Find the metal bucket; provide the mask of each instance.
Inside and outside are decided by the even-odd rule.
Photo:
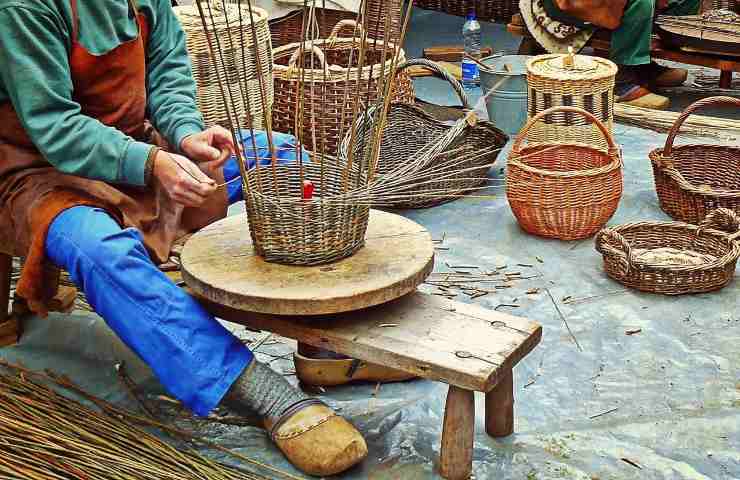
[[[496,90],[486,97],[486,104],[489,120],[506,133],[510,135],[516,135],[527,121],[527,74],[526,63],[532,56],[520,55],[504,55],[498,54],[481,60],[488,68],[480,68],[481,87],[485,96],[493,89]]]

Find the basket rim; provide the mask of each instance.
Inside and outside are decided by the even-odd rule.
[[[684,230],[683,235],[694,235],[698,233],[702,235],[711,235],[726,241],[729,247],[727,252],[712,262],[708,262],[698,265],[651,265],[649,270],[679,273],[686,273],[717,268],[723,268],[736,261],[740,258],[740,241],[729,238],[730,234],[717,229],[705,228],[684,222],[670,221],[641,221],[627,223],[611,227],[606,227],[599,232],[595,240],[597,250],[604,256],[619,256],[632,267],[633,263],[624,250],[617,249],[605,244],[604,237],[609,231],[620,234],[627,231],[643,229],[647,227],[652,228],[666,228]]]
[[[708,188],[700,188],[689,181],[683,175],[671,162],[667,165],[663,162],[667,159],[671,159],[673,156],[663,156],[664,148],[660,147],[653,150],[648,154],[652,164],[679,184],[679,187],[694,194],[709,197],[732,198],[736,198],[740,201],[740,189],[726,190],[717,190],[712,187]],[[737,150],[740,154],[740,147],[720,145],[696,144],[689,144],[673,147],[672,151],[678,151],[697,148],[706,148],[728,150]]]
[[[599,74],[588,77],[575,78],[571,77],[566,74],[550,74],[537,70],[535,64],[543,62],[547,60],[559,58],[568,55],[560,53],[553,53],[551,54],[544,54],[535,56],[528,60],[526,66],[527,74],[543,78],[554,80],[577,82],[588,82],[596,80],[608,79],[614,77],[617,73],[618,68],[616,64],[610,60],[598,57],[586,55],[578,55],[591,58],[594,62],[598,63],[602,66],[606,67],[605,71]]]
[[[559,178],[572,178],[602,175],[621,168],[623,163],[619,151],[612,154],[603,151],[589,144],[577,142],[552,144],[544,143],[531,144],[520,149],[518,153],[511,151],[507,162],[508,166],[515,166],[525,171],[548,177]],[[518,160],[518,157],[525,157],[534,152],[529,152],[534,149],[545,149],[547,150],[572,147],[596,151],[612,159],[609,163],[601,167],[591,168],[586,170],[566,171],[562,171],[550,170],[533,167],[522,161]]]

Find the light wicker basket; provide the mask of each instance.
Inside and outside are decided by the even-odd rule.
[[[366,41],[365,52],[365,64],[360,70],[358,63],[360,41],[359,34],[354,38],[339,38],[338,33],[343,27],[358,28],[354,21],[343,21],[336,25],[328,39],[305,42],[303,46],[303,58],[299,59],[302,44],[293,43],[275,50],[274,80],[275,90],[280,92],[273,106],[273,128],[278,131],[294,134],[308,150],[315,151],[330,155],[336,155],[343,136],[350,128],[355,118],[354,114],[355,100],[359,100],[359,111],[363,111],[365,102],[373,103],[377,98],[378,80],[391,74],[395,46],[391,44],[386,46],[382,40]],[[393,96],[395,102],[414,103],[413,83],[407,74],[401,74],[396,81]],[[405,62],[405,55],[401,49],[398,61]],[[298,119],[302,120],[301,125],[296,125]]]
[[[508,23],[514,14],[518,13],[519,9],[519,4],[518,0],[416,0],[414,6],[425,9],[439,11],[452,15],[465,17],[469,12],[474,11],[479,20]]]
[[[294,265],[317,265],[331,262],[350,256],[364,245],[365,234],[369,219],[369,206],[341,201],[340,194],[346,191],[346,185],[364,185],[367,180],[366,175],[356,168],[350,171],[332,166],[337,160],[312,154],[312,163],[265,166],[249,171],[245,194],[246,208],[251,235],[256,253],[269,262]],[[311,199],[303,199],[303,181],[311,181],[316,189]]]
[[[709,214],[699,226],[681,222],[637,222],[604,229],[596,236],[596,250],[603,254],[604,268],[610,277],[627,286],[642,291],[672,295],[707,292],[721,289],[731,281],[735,272],[737,259],[740,255],[740,219],[732,210],[718,209]]]
[[[360,20],[367,28],[368,37],[381,40],[385,38],[385,32],[387,13],[392,13],[390,20],[391,33],[388,38],[393,42],[400,38],[401,22],[401,0],[367,0],[367,20],[363,20],[356,12],[320,8],[316,8],[312,17],[309,8],[309,13],[305,15],[303,9],[297,10],[283,17],[270,21],[273,48],[299,42],[303,39],[314,39],[327,38],[336,24],[343,20]],[[302,35],[302,28],[308,28],[306,36]],[[305,22],[308,16],[308,23]]]
[[[710,97],[696,102],[687,108],[677,119],[670,131],[664,148],[653,150],[649,155],[652,164],[657,195],[662,209],[675,220],[696,224],[702,221],[708,213],[719,207],[729,208],[740,215],[740,146],[720,145],[691,145],[673,146],[674,142],[684,121],[697,110],[706,107],[726,106],[740,110],[740,99],[729,97]]]
[[[410,161],[419,162],[420,166],[415,172],[414,186],[402,192],[398,200],[385,202],[382,206],[389,208],[427,208],[456,199],[460,195],[484,184],[487,179],[487,173],[508,140],[508,136],[489,122],[479,121],[474,125],[466,125],[458,134],[447,138],[439,153],[428,159],[420,159],[417,155],[424,147],[444,136],[452,127],[415,106],[399,103],[391,103],[381,139],[380,155],[376,169],[377,176],[385,176],[408,166]],[[377,115],[375,107],[365,116],[358,118],[352,161],[363,163],[370,150],[367,146],[372,139]],[[396,75],[414,66],[425,67],[449,83],[460,99],[465,111],[471,109],[467,95],[458,81],[435,63],[424,59],[412,59],[399,66]],[[352,132],[348,132],[342,143],[340,158],[348,159]],[[426,169],[430,172],[428,178],[422,175]]]
[[[621,198],[623,187],[621,154],[619,148],[603,123],[588,111],[574,107],[554,107],[538,114],[527,123],[515,141],[509,156],[506,191],[510,206],[521,227],[530,234],[565,240],[574,240],[588,237],[599,231],[614,214]],[[591,121],[602,134],[608,147],[607,153],[589,144],[560,142],[548,143],[531,143],[528,137],[531,128],[547,115],[579,115]],[[529,143],[525,148],[521,145],[526,139]]]
[[[226,85],[231,91],[232,111],[239,115],[238,125],[248,126],[251,111],[252,128],[262,129],[273,105],[272,52],[268,22],[268,13],[262,9],[253,7],[251,16],[248,8],[242,5],[241,17],[237,5],[226,4],[226,10],[221,2],[210,2],[210,9],[215,25],[207,24],[209,34],[218,38],[221,47],[219,56],[214,63],[209,50],[208,41],[200,15],[195,5],[173,7],[187,37],[187,48],[196,85],[196,98],[199,109],[203,115],[206,126],[221,125],[227,128],[232,128],[219,86],[218,75],[229,71]],[[255,45],[251,19],[254,18]],[[262,68],[257,68],[257,61]]]
[[[611,135],[613,130],[614,100],[614,90],[617,67],[613,62],[601,58],[582,55],[562,54],[550,54],[533,57],[527,63],[528,103],[528,118],[532,118],[542,111],[558,106],[572,106],[582,108],[597,117],[606,127]],[[567,113],[559,115],[551,115],[544,117],[531,128],[530,138],[535,142],[567,142],[571,141],[593,145],[607,152],[608,146],[603,135],[595,125],[581,116]]]

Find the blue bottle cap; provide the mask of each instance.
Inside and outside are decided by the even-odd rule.
[[[476,20],[476,13],[473,11],[472,11],[468,13],[466,19],[469,20]]]

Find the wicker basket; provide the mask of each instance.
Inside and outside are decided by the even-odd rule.
[[[740,147],[724,145],[685,145],[674,147],[673,143],[684,121],[698,109],[711,106],[731,106],[738,110],[740,106],[740,99],[728,97],[713,97],[698,101],[687,108],[677,119],[670,131],[664,148],[653,150],[649,156],[652,164],[656,189],[661,209],[675,220],[689,223],[698,224],[713,210],[719,207],[729,208],[740,214]]]
[[[596,237],[596,248],[603,256],[605,270],[610,277],[629,287],[644,291],[671,295],[706,292],[723,288],[732,280],[740,252],[740,219],[732,210],[718,209],[709,214],[699,227],[681,222],[637,222],[604,229]]]
[[[613,127],[614,101],[614,89],[617,66],[609,60],[582,55],[562,54],[549,54],[533,57],[527,62],[528,102],[528,115],[530,119],[542,111],[558,106],[574,106],[585,110],[597,117],[607,128],[611,135]],[[559,115],[551,115],[544,117],[532,127],[530,138],[537,142],[578,142],[596,146],[604,151],[608,151],[608,146],[603,135],[595,125],[581,116],[566,112]]]
[[[343,169],[321,167],[337,160],[313,155],[312,163],[262,167],[250,170],[245,194],[246,208],[251,235],[256,253],[269,262],[296,265],[314,265],[328,263],[350,256],[364,245],[365,234],[369,218],[369,207],[365,205],[351,205],[336,198],[344,189],[347,183],[358,185],[366,181],[366,176],[357,168],[345,177]],[[316,189],[311,200],[303,200],[303,181],[311,181]]]
[[[231,129],[229,116],[224,106],[218,79],[219,72],[230,72],[227,87],[234,93],[230,97],[232,108],[239,116],[239,125],[248,126],[251,111],[252,127],[262,129],[265,121],[265,112],[269,112],[273,105],[272,54],[268,24],[268,14],[265,10],[254,7],[251,14],[254,19],[257,43],[255,48],[253,32],[248,8],[242,6],[241,19],[237,5],[226,5],[225,11],[221,2],[212,2],[210,6],[216,29],[208,24],[209,34],[219,39],[221,54],[215,63],[212,59],[201,18],[195,5],[173,7],[187,37],[187,48],[196,85],[196,100],[207,127],[218,124]],[[260,63],[261,69],[257,69],[257,58]]]
[[[510,206],[521,227],[530,234],[565,240],[574,240],[588,237],[599,231],[616,211],[623,189],[621,154],[618,147],[602,122],[585,110],[573,107],[554,107],[537,115],[527,123],[516,139],[509,157],[506,190]],[[609,149],[606,153],[594,146],[581,143],[531,143],[523,148],[521,144],[527,138],[531,127],[546,116],[565,113],[583,116],[595,124],[605,138]]]
[[[474,126],[466,125],[455,137],[448,137],[445,145],[441,146],[441,151],[432,158],[423,161],[419,173],[430,169],[429,177],[418,176],[413,182],[416,186],[404,191],[398,201],[386,201],[382,206],[390,208],[425,208],[453,200],[458,196],[485,183],[489,169],[508,140],[507,135],[488,122],[480,121]],[[414,106],[400,103],[390,104],[381,142],[380,155],[376,169],[378,176],[388,175],[408,165],[410,160],[418,161],[417,153],[431,142],[435,141],[450,131],[452,127]],[[397,75],[406,69],[415,66],[423,66],[451,84],[467,111],[471,108],[466,94],[458,81],[435,63],[424,59],[413,59],[397,67]],[[374,126],[374,108],[367,116],[359,117],[352,161],[365,162],[364,156],[370,149],[365,147],[372,138]],[[348,158],[352,132],[348,132],[342,143],[340,158]],[[441,166],[447,166],[448,172],[438,171]]]
[[[415,6],[420,8],[444,12],[453,15],[465,17],[469,12],[474,11],[479,20],[508,23],[514,14],[518,13],[519,9],[519,2],[516,0],[415,0]]]
[[[308,26],[305,22],[305,15],[303,9],[297,10],[283,17],[270,22],[273,49],[288,44],[300,42],[302,38],[309,39],[327,38],[336,24],[344,20],[355,20],[359,18],[357,12],[317,8],[312,18],[310,12]],[[398,12],[390,19],[391,33],[389,39],[395,41],[400,38],[401,20],[401,0],[368,0],[367,5],[368,18],[365,22],[360,18],[361,23],[367,26],[367,33],[370,38],[383,40],[385,36],[386,17],[384,12]],[[309,28],[308,35],[302,35],[302,28]]]
[[[304,42],[303,59],[297,59],[301,51],[301,44],[290,44],[275,50],[274,81],[275,90],[280,92],[273,106],[273,126],[275,130],[296,135],[308,150],[335,155],[343,136],[350,128],[355,118],[355,100],[359,99],[357,112],[361,111],[365,102],[374,102],[377,97],[379,79],[390,74],[393,64],[394,44],[385,45],[381,40],[366,41],[365,64],[360,70],[358,64],[360,42],[359,38],[338,38],[340,28],[357,26],[352,20],[337,23],[329,39]],[[398,102],[413,103],[414,99],[413,85],[409,76],[403,73],[396,81],[393,99]],[[402,49],[399,56],[399,62],[403,62],[405,58]],[[297,118],[302,118],[302,124],[297,126]],[[382,60],[383,53],[387,57]],[[353,64],[349,65],[350,57]]]

